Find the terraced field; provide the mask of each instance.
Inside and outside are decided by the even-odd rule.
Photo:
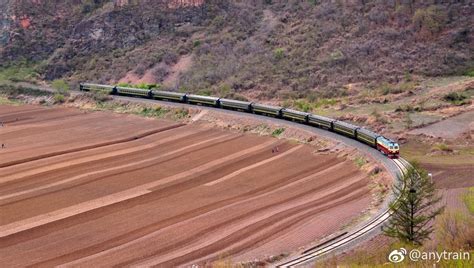
[[[0,151],[0,257],[5,267],[33,265],[48,266],[65,264],[88,267],[116,265],[153,265],[165,267],[203,263],[230,256],[236,261],[246,261],[295,250],[336,231],[349,222],[368,206],[371,200],[367,177],[350,161],[331,155],[314,153],[311,147],[268,137],[241,134],[128,115],[34,106],[0,106],[0,121],[5,124],[0,129],[0,142],[7,145]]]

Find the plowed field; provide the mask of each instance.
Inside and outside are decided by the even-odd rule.
[[[251,260],[294,250],[341,228],[368,206],[371,200],[367,178],[352,162],[330,155],[314,153],[311,147],[292,143],[274,138],[240,134],[129,115],[84,111],[62,108],[45,108],[37,106],[0,106],[0,121],[5,124],[0,129],[0,142],[7,146],[0,150],[0,257],[4,267],[33,265],[50,266],[63,264],[86,267],[136,265],[169,267],[210,261],[229,256],[236,261]]]

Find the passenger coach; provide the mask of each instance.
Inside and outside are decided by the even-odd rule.
[[[240,111],[264,115],[288,120],[328,130],[352,138],[375,148],[384,154],[391,158],[397,158],[399,155],[399,145],[395,142],[381,135],[361,127],[341,121],[321,116],[285,108],[263,104],[215,97],[175,92],[144,89],[94,84],[88,83],[80,83],[80,91],[89,91],[107,94],[115,94],[135,97],[139,97],[193,104]]]

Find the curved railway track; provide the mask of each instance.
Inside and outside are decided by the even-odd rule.
[[[376,216],[367,222],[356,228],[353,231],[347,232],[308,250],[306,250],[300,254],[275,265],[277,267],[287,267],[302,266],[311,262],[329,253],[333,253],[346,248],[351,245],[352,245],[365,236],[366,236],[377,230],[380,226],[388,220],[390,216],[390,212],[387,207]],[[389,163],[385,162],[384,165],[388,168],[388,164],[396,166],[396,171],[392,170],[391,174],[398,174],[395,176],[399,177],[402,176],[407,168],[410,164],[402,158],[389,160],[393,163]],[[218,109],[206,106],[199,106],[203,109],[213,109],[225,112],[237,112],[226,110]],[[189,105],[196,106],[191,104],[179,103],[174,102],[170,104],[172,105],[186,106]],[[162,101],[143,99],[138,99],[139,100],[147,102],[164,102]],[[129,99],[137,99],[132,97],[114,96],[115,97]],[[270,118],[273,120],[286,121],[276,118]],[[297,123],[294,125],[305,126]],[[391,197],[395,199],[399,197]],[[292,122],[286,122],[291,124]]]
[[[329,241],[324,242],[320,245],[304,251],[300,254],[289,259],[284,262],[274,265],[276,267],[286,267],[303,266],[324,256],[329,253],[333,253],[346,248],[351,245],[353,245],[361,239],[375,231],[390,218],[390,214],[388,209],[384,209],[379,214],[360,226],[355,228],[355,230],[348,232]],[[317,134],[332,133],[324,130],[319,132],[320,129],[311,127],[310,128],[306,128],[307,126],[285,120],[258,115],[254,114],[250,114],[233,111],[219,109],[212,107],[204,106],[200,106],[200,109],[205,109],[233,114],[238,113],[247,116],[253,116],[273,121],[277,120],[281,122],[302,128],[318,131]],[[387,169],[391,169],[388,164],[392,164],[396,169],[392,174],[396,173],[398,178],[403,175],[406,169],[410,164],[404,158],[390,159],[384,156],[384,160],[388,160],[390,163],[384,163]],[[152,100],[120,96],[113,96],[116,98],[132,101],[149,102],[156,102],[169,104],[173,106],[180,106],[184,107],[191,106],[196,106],[189,104]],[[335,134],[340,139],[345,143],[348,143],[354,140]],[[374,149],[363,144],[364,147]],[[350,145],[354,146],[354,142]],[[355,144],[360,144],[357,141]]]
[[[317,246],[308,251],[308,249],[301,254],[282,263],[276,265],[276,267],[290,267],[301,266],[317,259],[329,253],[342,249],[346,246],[356,241],[365,235],[370,233],[378,228],[385,222],[389,219],[390,215],[390,211],[387,209],[382,213],[375,217],[371,220],[355,230],[355,231],[348,233],[329,242],[321,244],[321,246]],[[403,158],[393,160],[397,166],[399,170],[399,176],[403,175],[410,164]]]

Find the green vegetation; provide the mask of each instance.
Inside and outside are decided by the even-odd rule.
[[[201,41],[199,40],[194,40],[193,43],[193,47],[195,48],[200,46],[201,45]]]
[[[474,214],[474,187],[469,187],[471,188],[468,188],[466,193],[463,196],[463,200],[465,203],[467,207],[471,214]]]
[[[465,94],[458,92],[451,92],[443,96],[443,98],[444,100],[449,102],[455,105],[462,105],[469,104],[470,102],[469,98]]]
[[[173,117],[176,119],[183,119],[189,116],[189,110],[186,108],[177,108],[179,109],[175,109],[174,112]]]
[[[274,55],[275,59],[280,60],[280,59],[284,58],[285,54],[285,50],[282,48],[276,48],[274,51]]]
[[[27,95],[36,97],[39,96],[49,96],[54,95],[50,92],[44,91],[38,89],[34,89],[26,87],[20,86],[6,85],[8,84],[2,85],[0,83],[0,92],[6,96],[11,98],[15,98],[19,95]]]
[[[55,79],[57,80],[52,81],[51,85],[58,93],[62,94],[66,94],[69,90],[70,88],[68,84],[64,80],[60,79]]]
[[[6,67],[0,68],[0,83],[17,82],[34,82],[37,76],[35,69],[31,66],[25,63],[20,63],[22,64],[13,65]]]
[[[64,95],[60,93],[56,93],[53,97],[54,101],[54,103],[59,104],[64,103],[65,101],[65,97]]]
[[[21,104],[20,102],[16,101],[0,95],[0,105],[17,105]]]
[[[274,130],[271,135],[274,137],[277,137],[281,135],[285,130],[285,128],[278,128]]]
[[[433,146],[432,150],[439,151],[447,152],[451,152],[454,150],[446,144],[444,143],[438,143]]]
[[[161,85],[157,84],[153,84],[143,83],[133,84],[122,82],[120,83],[118,83],[117,86],[122,87],[138,88],[141,89],[160,89],[161,87]]]
[[[406,142],[402,147],[401,145],[401,155],[408,160],[413,161],[417,161],[424,164],[434,164],[446,166],[447,165],[461,165],[472,164],[474,160],[474,146],[456,145],[448,145],[453,150],[455,150],[459,153],[453,154],[446,154],[436,155],[430,154],[433,149],[433,144],[417,140]]]
[[[317,98],[311,101],[309,97],[308,99],[285,100],[281,105],[286,108],[294,108],[300,111],[307,112],[313,112],[320,108],[324,107],[333,106],[341,101],[335,98]]]
[[[457,250],[461,249],[468,250],[472,250],[474,247],[472,240],[474,236],[474,224],[473,215],[467,215],[460,211],[456,210],[449,210],[444,213],[439,217],[437,219],[435,223],[436,237],[438,241],[442,242],[443,249],[453,249]]]
[[[420,246],[428,239],[433,231],[433,227],[427,224],[443,212],[444,206],[438,205],[442,198],[437,192],[433,183],[426,170],[422,169],[417,163],[411,163],[412,166],[408,168],[400,183],[393,186],[393,191],[395,196],[400,197],[390,203],[390,208],[392,215],[388,223],[382,230],[386,236],[395,238],[402,243],[414,246]]]
[[[143,107],[139,113],[137,114],[147,117],[159,117],[157,118],[164,117],[162,116],[169,112],[170,111],[160,106],[156,106],[154,107]]]
[[[474,69],[472,69],[468,71],[465,73],[465,75],[470,77],[474,77]]]
[[[442,29],[446,23],[447,19],[447,15],[443,9],[436,5],[432,5],[425,9],[417,9],[413,17],[413,22],[416,27],[421,30],[425,30],[431,33],[436,33],[442,30]]]
[[[356,165],[360,168],[366,164],[367,162],[367,161],[364,157],[360,156],[359,156],[355,158],[354,161]]]

